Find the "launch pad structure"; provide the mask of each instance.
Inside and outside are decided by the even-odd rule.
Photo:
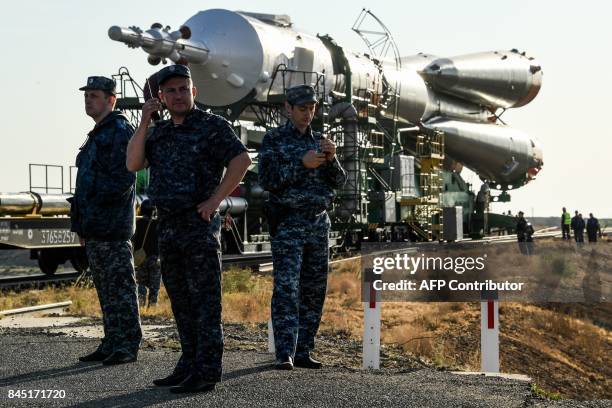
[[[352,28],[365,42],[367,53],[359,53],[344,49],[329,35],[311,35],[294,28],[289,16],[214,9],[195,13],[178,31],[155,23],[149,30],[113,26],[108,30],[111,39],[145,51],[151,64],[171,61],[191,67],[194,84],[203,90],[195,99],[199,107],[209,109],[233,122],[256,162],[256,153],[266,130],[287,121],[283,110],[284,94],[288,87],[300,84],[314,85],[319,99],[318,114],[313,126],[336,142],[338,156],[348,175],[348,182],[339,191],[330,215],[343,238],[343,247],[357,245],[362,241],[440,240],[444,229],[442,208],[461,208],[458,221],[472,238],[482,236],[494,228],[507,229],[511,219],[493,218],[502,221],[500,225],[487,225],[488,200],[508,200],[507,191],[519,187],[533,179],[542,166],[542,151],[536,140],[504,124],[497,112],[525,105],[535,98],[541,86],[542,70],[534,59],[516,50],[487,52],[444,58],[426,54],[402,57],[390,31],[373,13],[363,8]],[[265,193],[256,182],[257,165],[245,179],[240,194],[248,201],[251,223],[243,230],[265,232],[265,221],[260,218],[257,210]],[[478,197],[460,175],[463,165],[477,172],[483,182]],[[490,189],[501,190],[501,194],[492,197]]]

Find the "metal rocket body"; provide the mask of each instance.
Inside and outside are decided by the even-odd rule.
[[[212,9],[199,12],[187,20],[180,30],[172,32],[158,24],[145,32],[137,28],[110,27],[109,36],[132,47],[142,47],[149,55],[149,61],[154,64],[166,58],[178,63],[188,64],[192,72],[194,84],[199,90],[197,102],[210,107],[239,106],[241,102],[252,101],[266,103],[282,95],[287,87],[298,84],[316,82],[318,73],[324,74],[325,98],[335,94],[355,94],[364,89],[372,89],[377,97],[371,102],[381,104],[380,116],[395,114],[399,123],[443,130],[446,134],[447,154],[475,171],[487,182],[499,184],[501,189],[515,188],[531,180],[542,166],[542,151],[537,141],[521,132],[497,123],[496,110],[523,106],[535,98],[541,86],[542,72],[540,65],[532,58],[515,50],[486,52],[446,58],[423,54],[403,58],[399,61],[379,61],[368,55],[349,51],[331,43],[328,37],[314,36],[295,29],[287,16],[272,15]],[[384,112],[385,89],[393,88],[399,96],[397,112]],[[279,68],[299,72],[285,76],[282,81],[274,80]],[[241,119],[254,120],[246,109],[240,115]]]

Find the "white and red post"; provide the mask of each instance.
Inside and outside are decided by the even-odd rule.
[[[499,373],[500,369],[499,356],[499,300],[489,299],[485,301],[481,301],[481,372]]]
[[[374,289],[372,279],[366,279],[363,286],[364,294],[364,325],[363,348],[363,369],[380,369],[380,343],[381,321],[381,301],[380,293]]]

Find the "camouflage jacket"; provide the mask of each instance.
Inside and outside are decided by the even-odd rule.
[[[156,206],[161,217],[185,211],[210,198],[220,183],[224,168],[235,157],[247,150],[235,133],[229,122],[220,116],[194,108],[186,117],[182,124],[175,125],[171,119],[157,122],[145,145],[146,157],[150,167],[150,178],[147,193]]]
[[[303,135],[294,127],[293,122],[289,121],[284,125],[266,132],[259,154],[259,181],[263,188],[270,192],[270,202],[294,209],[313,211],[322,211],[329,207],[335,195],[334,189],[341,187],[346,181],[347,176],[337,159],[326,163],[316,169],[307,169],[302,162],[303,156],[310,150],[317,150],[323,137],[321,133],[313,131],[309,126]]]
[[[100,121],[89,134],[76,159],[77,173],[75,194],[71,202],[71,230],[76,232],[83,238],[110,241],[129,240],[135,231],[134,209],[134,189],[135,175],[126,169],[126,152],[128,143],[134,131],[127,118],[119,111],[113,111]]]

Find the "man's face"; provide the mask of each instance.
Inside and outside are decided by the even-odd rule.
[[[108,111],[112,110],[113,105],[115,97],[107,95],[104,91],[100,90],[86,90],[84,92],[85,110],[87,115],[95,119],[99,117]]]
[[[310,125],[314,117],[316,107],[316,103],[312,102],[302,105],[293,105],[295,106],[288,105],[287,109],[291,117],[292,121],[297,128],[305,128]]]
[[[178,77],[172,77],[162,84],[159,92],[160,98],[164,103],[171,114],[178,115],[184,115],[192,109],[194,105],[194,100],[197,93],[196,88],[193,86],[190,78]]]

